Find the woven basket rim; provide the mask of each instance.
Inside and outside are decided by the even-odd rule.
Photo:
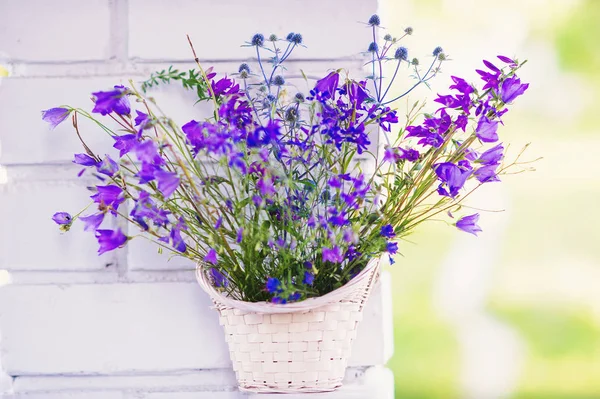
[[[214,288],[200,263],[197,264],[196,271],[197,280],[202,289],[217,303],[228,307],[258,313],[286,313],[303,312],[323,306],[338,302],[342,300],[366,279],[372,279],[377,277],[380,265],[381,257],[375,257],[370,260],[362,271],[344,285],[326,294],[319,297],[309,298],[302,301],[283,304],[276,304],[268,302],[248,302],[235,299],[226,296]]]

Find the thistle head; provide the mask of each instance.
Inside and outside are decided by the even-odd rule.
[[[372,42],[369,46],[368,48],[368,52],[372,52],[374,53],[378,51],[378,46],[376,42]]]
[[[413,33],[413,29],[412,27],[408,27],[404,29],[405,34],[410,35],[414,34]]]
[[[368,24],[372,26],[379,26],[380,24],[380,19],[378,15],[376,14],[375,14],[371,16],[368,21]]]
[[[264,35],[257,33],[252,37],[251,44],[258,47],[263,46],[264,42]]]
[[[276,75],[272,80],[272,84],[276,86],[281,86],[285,84],[285,79],[280,75]]]
[[[395,59],[402,60],[408,60],[408,51],[406,47],[399,47],[395,52],[394,57]]]
[[[277,35],[273,34],[270,35],[268,40],[272,42],[274,42],[278,40],[278,39]]]

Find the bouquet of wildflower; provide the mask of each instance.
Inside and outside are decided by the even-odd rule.
[[[211,276],[212,284],[228,296],[245,301],[285,303],[323,295],[347,283],[374,257],[397,254],[399,241],[424,221],[458,212],[464,199],[482,184],[499,181],[499,176],[520,162],[503,163],[504,146],[496,133],[510,104],[528,88],[515,74],[523,63],[499,55],[500,66],[484,60],[485,70],[476,70],[485,84],[480,88],[454,75],[450,92],[433,100],[442,106],[433,114],[422,113],[423,104],[415,103],[401,124],[394,104],[420,85],[427,85],[448,58],[440,46],[432,51],[424,68],[398,43],[413,30],[407,27],[402,37],[380,36],[380,19],[375,15],[368,20],[372,41],[365,49],[372,75],[357,81],[342,70],[333,70],[317,81],[307,93],[295,92],[286,83],[284,63],[304,44],[301,34],[291,32],[285,39],[257,34],[245,45],[257,56],[255,65],[241,64],[236,74],[221,76],[211,69],[202,68],[194,51],[197,68],[185,73],[172,68],[154,74],[138,88],[133,84],[93,93],[93,111],[64,106],[43,111],[43,119],[55,126],[70,115],[85,152],[76,155],[73,162],[92,172],[99,182],[92,189],[91,204],[95,210],[84,214],[55,213],[54,219],[66,231],[77,218],[97,237],[100,254],[120,247],[135,238],[149,239],[159,247],[197,262]],[[208,119],[176,125],[146,93],[152,86],[177,80],[197,94],[198,100],[211,103],[214,111]],[[77,122],[80,117],[91,119],[114,140],[115,155],[101,155],[85,144]],[[401,69],[411,70],[415,80],[409,90],[394,99],[387,95]],[[460,217],[454,224],[460,230],[477,234],[478,213]],[[101,228],[107,218],[122,218],[128,222],[128,230]],[[372,146],[371,137],[381,129],[385,145]],[[112,119],[120,128],[114,132],[95,115]],[[394,64],[393,77],[383,77],[384,63]]]

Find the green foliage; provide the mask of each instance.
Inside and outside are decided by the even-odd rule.
[[[149,78],[141,84],[141,92],[146,93],[150,88],[159,86],[159,84],[169,84],[173,81],[179,81],[185,89],[192,90],[196,92],[199,101],[210,100],[210,96],[207,82],[202,77],[200,72],[192,69],[186,72],[173,68],[173,66],[169,66],[167,70],[164,69],[160,71],[152,73]]]

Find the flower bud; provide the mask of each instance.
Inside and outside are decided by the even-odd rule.
[[[419,60],[417,58],[413,58],[411,62],[412,65],[414,66],[418,66],[419,64]]]
[[[272,42],[274,42],[278,40],[278,37],[274,34],[272,34],[270,35],[268,40]]]
[[[408,27],[404,29],[404,32],[408,35],[412,35],[413,33],[413,29],[412,27]]]
[[[303,94],[299,92],[297,94],[296,92],[295,98],[294,100],[299,103],[301,103],[305,101],[305,98]]]
[[[391,35],[392,34],[386,34],[383,39],[386,41],[393,41],[393,39]]]

